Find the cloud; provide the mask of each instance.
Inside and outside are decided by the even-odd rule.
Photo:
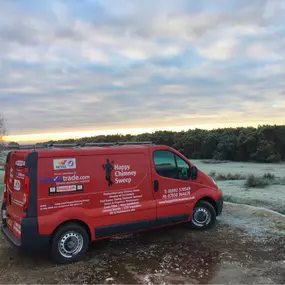
[[[279,0],[225,1],[201,1],[196,3],[185,0],[170,1],[166,0],[152,1],[100,0],[70,1],[67,6],[66,1],[19,1],[2,1],[0,13],[0,111],[8,118],[10,134],[35,133],[88,129],[184,126],[238,123],[244,124],[255,122],[284,123],[284,103],[285,49],[284,1]]]
[[[279,50],[274,47],[274,45],[271,49],[270,46],[261,42],[262,43],[255,43],[249,46],[246,51],[248,57],[251,58],[256,59],[261,61],[270,59],[273,60],[278,60],[283,58],[284,60],[284,55],[279,53]]]
[[[230,38],[228,39],[223,39],[216,42],[206,47],[202,48],[198,51],[200,55],[204,57],[204,58],[213,59],[217,59],[226,60],[230,59],[234,57],[236,53],[236,49],[238,45],[237,40],[235,39]]]

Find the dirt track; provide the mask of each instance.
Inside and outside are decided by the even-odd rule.
[[[15,252],[0,234],[0,269],[1,283],[113,283],[121,283],[159,284],[163,283],[182,284],[215,283],[250,284],[257,283],[276,284],[285,283],[285,217],[265,211],[244,206],[227,204],[223,214],[219,219],[215,228],[206,232],[199,232],[191,230],[184,226],[178,226],[136,235],[127,236],[93,244],[84,261],[74,264],[62,266],[54,265],[47,256],[29,256]]]

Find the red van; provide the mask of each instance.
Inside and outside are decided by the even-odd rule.
[[[49,249],[57,262],[64,263],[76,261],[82,258],[88,248],[90,242],[115,236],[181,223],[187,223],[193,228],[203,230],[207,229],[214,225],[217,216],[221,214],[223,206],[223,197],[214,180],[197,168],[183,155],[171,147],[155,145],[148,143],[120,143],[116,144],[86,144],[82,146],[57,145],[46,147],[11,150],[7,157],[4,181],[4,194],[2,206],[2,231],[10,243],[18,248],[30,251]]]

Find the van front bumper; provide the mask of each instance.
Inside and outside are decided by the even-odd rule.
[[[27,251],[48,251],[50,247],[50,243],[51,237],[50,235],[40,235],[38,232],[38,227],[37,218],[24,218],[21,223],[21,239],[17,238],[11,230],[6,226],[2,224],[1,230],[5,237],[12,246],[20,250]]]
[[[216,200],[217,210],[217,216],[218,216],[222,213],[223,207],[223,200],[224,202],[223,196],[221,196]]]

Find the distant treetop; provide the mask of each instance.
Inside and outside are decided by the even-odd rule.
[[[161,144],[173,147],[189,158],[196,159],[211,159],[220,160],[243,161],[270,162],[274,162],[285,161],[285,125],[266,125],[256,128],[252,127],[244,128],[223,128],[212,130],[205,130],[197,129],[179,132],[163,131],[159,131],[152,133],[145,133],[138,135],[119,135],[121,134],[103,136],[87,137],[75,140],[71,139],[56,141],[51,141],[47,143],[77,143],[131,141],[151,141],[156,144]]]

